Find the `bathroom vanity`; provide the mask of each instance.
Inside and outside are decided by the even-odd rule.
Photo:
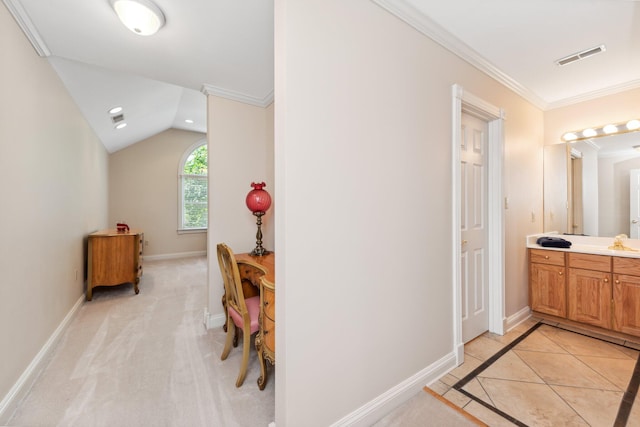
[[[529,299],[532,311],[579,323],[625,334],[640,337],[640,239],[625,239],[622,243],[626,249],[608,249],[614,246],[614,238],[579,236],[558,236],[573,243],[570,249],[542,247],[535,242],[541,235],[527,236],[529,275]]]

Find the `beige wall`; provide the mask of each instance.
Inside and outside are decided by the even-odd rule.
[[[276,0],[275,170],[276,174],[277,325],[276,425],[281,426],[325,426],[343,420],[378,397],[383,408],[399,396],[390,393],[393,387],[417,377],[414,387],[416,394],[434,366],[453,354],[453,277],[451,161],[452,85],[456,83],[477,96],[505,110],[504,193],[511,200],[505,213],[506,317],[525,310],[528,304],[525,235],[542,231],[542,179],[543,113],[539,110],[370,1],[317,0],[313,1]]]
[[[186,150],[195,143],[206,139],[206,135],[201,133],[175,129],[170,129],[111,154],[109,158],[109,225],[114,228],[117,221],[124,220],[130,227],[143,229],[145,236],[145,256],[157,256],[178,254],[201,253],[206,251],[206,233],[198,233],[178,234],[178,171],[180,162]]]
[[[544,115],[545,131],[545,144],[556,144],[562,142],[561,136],[568,131],[579,130],[589,127],[600,126],[610,123],[624,122],[633,118],[640,119],[640,88],[638,88],[566,106],[546,111]]]
[[[251,183],[264,181],[273,201],[272,206],[263,218],[263,247],[269,250],[274,250],[274,214],[277,208],[273,174],[274,163],[273,156],[273,104],[266,108],[257,107],[214,96],[208,96],[209,185],[209,229],[208,236],[209,258],[209,308],[211,316],[211,326],[220,325],[225,321],[220,301],[223,293],[223,285],[216,255],[216,245],[221,242],[225,242],[237,253],[250,252],[256,245],[256,219],[246,207],[246,195],[252,188]]]
[[[39,57],[11,17],[4,5],[0,5],[0,142],[0,195],[2,199],[0,214],[0,350],[0,425],[10,413],[8,394],[32,361],[83,294],[84,258],[87,234],[107,225],[107,152],[90,128],[47,60]]]

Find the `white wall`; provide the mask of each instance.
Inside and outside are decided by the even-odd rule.
[[[145,256],[178,255],[182,254],[199,253],[206,251],[206,233],[177,234],[179,197],[178,172],[180,162],[186,150],[194,144],[206,138],[206,134],[176,129],[169,129],[109,155],[109,226],[113,229],[118,221],[123,220],[132,228],[142,229],[145,234],[145,241],[149,243],[144,249]]]
[[[276,0],[275,166],[276,170],[277,330],[276,419],[277,426],[325,426],[351,419],[363,407],[414,376],[419,376],[453,351],[452,291],[451,86],[455,83],[506,111],[505,136],[505,193],[511,200],[509,210],[505,211],[505,236],[507,300],[505,309],[507,317],[528,306],[525,235],[542,230],[542,221],[531,222],[531,213],[542,218],[542,165],[543,125],[540,111],[368,0],[308,0]]]
[[[87,234],[107,225],[107,153],[76,106],[47,60],[38,56],[5,7],[0,5],[0,139],[0,193],[2,206],[0,213],[0,328],[0,425],[10,414],[10,393],[17,392],[16,386],[20,377],[83,294]]]
[[[273,201],[271,207],[262,218],[263,246],[269,250],[274,250],[274,226],[273,219],[276,209],[273,170],[273,104],[267,108],[257,107],[209,95],[207,103],[208,107],[209,199],[208,259],[209,265],[209,311],[212,318],[212,326],[221,325],[224,321],[221,299],[223,292],[223,285],[216,254],[216,244],[223,242],[228,244],[235,253],[250,252],[256,245],[256,218],[246,206],[246,195],[252,190],[251,183],[264,181]]]

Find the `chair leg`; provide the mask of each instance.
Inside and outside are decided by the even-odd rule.
[[[236,387],[240,387],[243,383],[246,376],[250,350],[251,335],[249,330],[243,330],[243,355],[241,368],[236,383]]]
[[[226,336],[225,345],[221,356],[221,360],[225,360],[228,356],[231,349],[234,338],[237,334],[237,329],[235,325],[229,316],[227,319],[227,332]]]

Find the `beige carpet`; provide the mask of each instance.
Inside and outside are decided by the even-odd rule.
[[[246,381],[240,389],[234,385],[240,367],[241,347],[234,348],[226,361],[220,361],[225,335],[221,328],[206,331],[203,324],[203,310],[207,305],[206,258],[186,258],[177,260],[146,262],[139,295],[135,295],[131,285],[109,288],[96,288],[93,301],[84,303],[51,356],[47,366],[9,422],[10,426],[109,426],[223,426],[227,427],[266,426],[275,419],[274,383],[272,375],[264,391],[259,390],[256,383],[259,373],[257,354],[252,350]]]

